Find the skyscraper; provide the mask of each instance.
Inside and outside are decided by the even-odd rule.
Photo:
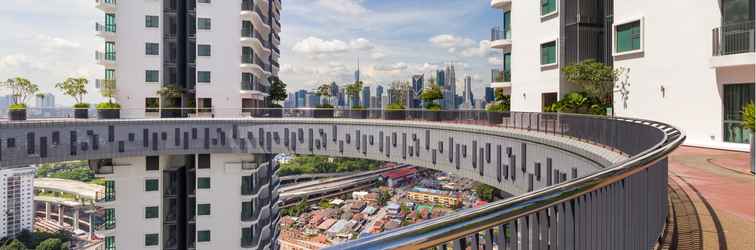
[[[456,74],[454,65],[455,64],[451,63],[446,65],[446,68],[443,75],[438,76],[443,78],[445,83],[443,86],[442,90],[444,97],[442,101],[442,105],[443,105],[445,109],[457,109],[456,94]]]
[[[471,76],[466,76],[464,79],[464,87],[465,87],[463,95],[464,100],[463,107],[465,109],[471,109],[475,107],[474,99],[471,88],[472,79]]]
[[[371,94],[370,87],[366,86],[364,88],[363,86],[362,95],[361,106],[365,108],[368,108],[370,105],[370,100]]]
[[[36,95],[35,103],[37,108],[47,109],[54,108],[55,106],[55,97],[52,93],[48,93],[44,94],[40,93],[40,94]]]
[[[357,67],[354,73],[355,83],[360,81],[360,74],[361,74],[360,70],[360,66],[359,57],[357,59]]]
[[[424,75],[420,74],[418,75],[414,75],[412,78],[412,88],[409,94],[411,95],[411,102],[408,104],[409,108],[419,108],[421,105],[421,101],[419,97],[422,93],[424,86]]]
[[[443,69],[440,69],[436,71],[436,84],[441,87],[443,87],[445,84],[445,73]]]
[[[485,98],[484,100],[489,103],[493,102],[495,99],[495,93],[494,88],[490,87],[485,87]]]
[[[376,91],[375,95],[377,98],[377,105],[376,103],[377,108],[382,108],[383,106],[383,98],[384,87],[381,85],[377,85],[376,87]]]

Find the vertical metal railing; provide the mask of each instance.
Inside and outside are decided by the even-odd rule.
[[[756,37],[755,26],[756,22],[752,20],[748,21],[723,25],[712,30],[713,55],[716,56],[730,55],[734,54],[749,53],[756,51]]]

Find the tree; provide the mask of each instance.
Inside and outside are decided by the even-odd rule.
[[[329,84],[323,84],[319,86],[318,86],[316,90],[317,94],[321,96],[328,97],[332,96],[331,95],[330,86]]]
[[[426,107],[426,109],[433,110],[440,110],[441,108],[440,104],[435,103],[436,100],[443,99],[443,94],[439,86],[434,84],[431,84],[424,89],[420,95],[420,100],[421,98],[424,102]]]
[[[5,246],[0,247],[0,250],[27,250],[26,246],[21,242],[18,240],[15,239],[5,243],[7,244],[3,245]]]
[[[167,106],[165,107],[178,107],[179,103],[175,101],[177,100],[177,99],[182,97],[183,95],[183,91],[178,86],[170,84],[171,85],[165,85],[160,88],[157,92],[157,94],[163,98],[166,102]]]
[[[108,98],[108,102],[109,104],[113,104],[113,103],[112,99],[117,95],[117,91],[116,84],[115,80],[103,80],[100,87],[100,91],[102,96]]]
[[[478,194],[480,198],[486,201],[491,202],[493,201],[494,197],[495,188],[485,184],[480,183],[476,185],[475,189]]]
[[[11,107],[15,106],[18,108],[25,108],[29,97],[33,96],[37,92],[39,91],[39,87],[27,79],[20,77],[16,77],[1,83],[1,85],[9,90],[12,98],[13,105]]]
[[[272,101],[277,102],[285,100],[288,96],[286,92],[287,85],[281,79],[276,76],[272,76],[269,78],[270,86],[270,97]]]
[[[391,199],[392,196],[390,191],[388,190],[382,190],[379,194],[377,200],[378,204],[381,206],[385,206],[387,202]]]
[[[393,103],[400,104],[405,107],[407,97],[411,88],[411,84],[407,81],[395,81],[391,83],[391,87],[389,89],[389,96],[393,99]]]
[[[356,81],[355,83],[347,85],[345,88],[345,91],[349,97],[353,100],[359,100],[359,96],[361,91],[362,91],[364,85],[362,81]],[[359,108],[362,106],[357,102],[353,103],[353,107]]]
[[[36,250],[61,250],[62,248],[62,242],[60,239],[54,238],[49,238],[40,243],[35,249]]]
[[[748,129],[753,133],[756,128],[756,122],[755,105],[753,101],[745,106],[741,112],[742,114],[743,128]]]
[[[85,78],[68,78],[62,82],[56,84],[55,87],[63,91],[64,94],[74,98],[76,105],[84,104],[84,96],[88,93],[87,90],[88,80]]]
[[[561,70],[565,74],[566,80],[580,86],[588,96],[597,98],[603,106],[610,107],[612,104],[612,97],[615,85],[623,71],[623,69],[615,69],[610,66],[597,61],[593,59],[589,59],[578,63],[566,66]]]

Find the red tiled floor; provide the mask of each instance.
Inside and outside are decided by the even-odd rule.
[[[748,153],[686,147],[681,147],[670,156],[670,174],[678,175],[695,188],[712,206],[718,212],[724,212],[732,214],[740,218],[754,223],[756,211],[755,206],[756,196],[754,176],[748,173],[748,164],[749,158]]]

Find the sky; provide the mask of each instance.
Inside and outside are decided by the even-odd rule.
[[[282,0],[280,77],[287,83],[291,92],[302,88],[313,89],[318,85],[334,81],[341,85],[354,82],[354,73],[359,58],[363,81],[369,86],[386,85],[395,80],[410,80],[411,75],[432,72],[446,63],[454,62],[457,70],[457,87],[462,90],[464,76],[469,75],[473,77],[473,94],[482,97],[483,89],[490,82],[490,70],[501,64],[501,53],[488,48],[491,27],[500,25],[501,13],[490,7],[490,0]],[[22,76],[39,85],[42,92],[52,92],[57,95],[59,104],[72,103],[71,99],[57,94],[54,84],[72,76],[89,78],[91,82],[102,75],[103,68],[95,63],[94,50],[103,48],[103,40],[95,35],[94,22],[103,22],[104,14],[96,8],[93,0],[3,0],[0,10],[0,29],[5,32],[0,38],[0,79]],[[101,100],[92,82],[88,99],[89,103]]]

